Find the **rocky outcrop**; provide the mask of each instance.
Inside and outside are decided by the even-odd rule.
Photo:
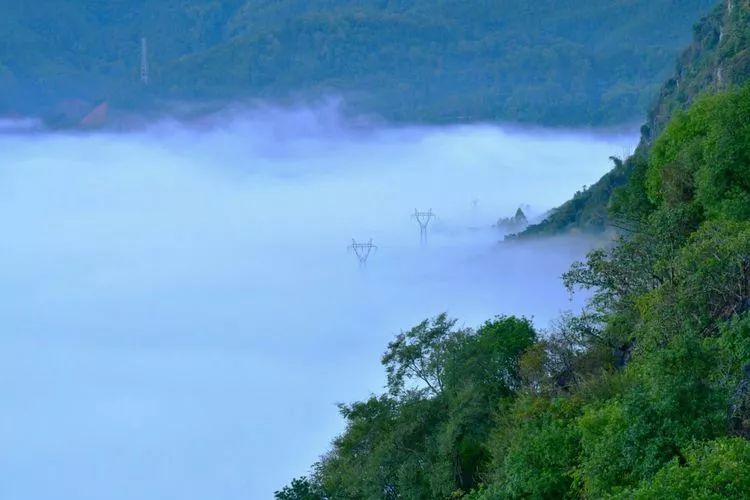
[[[515,232],[524,230],[529,224],[528,220],[523,210],[519,206],[514,216],[506,218],[502,218],[497,221],[496,226],[500,229],[507,232]]]

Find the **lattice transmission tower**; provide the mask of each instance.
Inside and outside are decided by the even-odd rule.
[[[372,253],[376,253],[378,248],[375,244],[374,246],[372,238],[367,242],[363,243],[358,242],[354,239],[352,240],[352,244],[347,248],[351,251],[353,251],[359,262],[360,268],[365,268],[367,264],[368,259]]]
[[[418,223],[420,227],[420,242],[425,245],[427,242],[428,227],[430,223],[436,217],[431,208],[426,212],[420,212],[416,208],[412,216]]]

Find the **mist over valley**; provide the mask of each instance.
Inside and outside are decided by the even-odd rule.
[[[267,108],[236,111],[190,124],[166,120],[129,132],[0,134],[0,222],[6,235],[0,253],[0,312],[6,325],[0,343],[0,387],[7,409],[2,413],[0,466],[6,473],[0,491],[7,498],[267,498],[292,477],[304,474],[343,426],[334,406],[382,390],[384,379],[378,357],[394,334],[444,310],[469,327],[501,314],[527,315],[542,329],[563,311],[578,309],[583,299],[569,297],[559,276],[596,242],[591,239],[564,237],[521,243],[501,243],[505,232],[494,224],[523,206],[533,220],[609,169],[608,157],[634,145],[634,135],[504,128],[492,125],[413,127],[352,124],[331,108]],[[378,247],[362,270],[348,245],[371,240]],[[426,244],[421,244],[413,210],[434,210]]]

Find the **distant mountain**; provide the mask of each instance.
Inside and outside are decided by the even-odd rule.
[[[535,0],[408,0],[148,0],[35,0],[31,2],[0,0],[0,113],[55,114],[64,102],[74,99],[96,104],[106,99],[114,109],[142,109],[170,99],[194,100],[275,99],[342,94],[355,112],[373,112],[392,120],[423,122],[510,121],[557,125],[597,125],[621,123],[642,115],[669,72],[678,49],[688,41],[691,22],[709,9],[714,0]],[[146,89],[139,82],[140,37],[148,37],[151,83]]]
[[[666,124],[675,114],[688,108],[700,95],[734,88],[750,80],[750,5],[747,1],[725,0],[696,25],[692,42],[679,58],[675,72],[663,85],[643,127],[641,141],[635,154],[629,159],[615,159],[615,168],[590,187],[575,194],[572,199],[552,211],[543,222],[528,227],[519,237],[533,237],[573,231],[580,232],[604,232],[611,224],[610,212],[614,193],[627,182],[640,165],[644,165],[653,141],[663,130]]]

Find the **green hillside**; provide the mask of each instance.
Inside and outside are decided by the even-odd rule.
[[[583,3],[575,0],[430,1],[358,0],[352,2],[284,0],[155,0],[151,1],[43,0],[25,3],[2,0],[4,16],[0,20],[4,43],[0,44],[0,112],[34,112],[73,97],[94,101],[106,99],[118,107],[139,108],[167,99],[305,98],[334,94],[343,95],[353,111],[378,113],[391,120],[441,122],[500,120],[559,125],[616,124],[642,116],[662,81],[670,74],[677,51],[688,42],[691,24],[714,4],[714,0],[595,0]],[[145,90],[138,82],[140,36],[149,38],[153,83]]]
[[[653,142],[674,114],[685,109],[701,95],[734,88],[750,80],[750,6],[745,2],[730,2],[718,6],[695,27],[693,41],[679,58],[675,73],[662,87],[654,104],[649,111],[646,124],[641,129],[642,137],[641,142],[635,154],[623,163],[618,161],[613,170],[587,189],[574,195],[572,199],[551,212],[543,222],[529,227],[520,237],[533,237],[573,231],[600,232],[619,224],[617,220],[612,219],[610,212],[617,200],[612,194],[629,179],[631,174],[646,162]]]
[[[454,499],[475,500],[591,498],[600,499],[750,499],[750,84],[699,98],[668,120],[654,119],[648,157],[637,156],[612,209],[630,229],[605,248],[595,250],[568,271],[562,280],[571,291],[590,290],[591,297],[582,313],[565,315],[547,331],[537,331],[527,318],[497,317],[476,328],[465,328],[444,315],[427,320],[396,336],[381,359],[388,383],[385,393],[339,407],[347,427],[307,476],[276,492],[278,500],[387,499]],[[735,4],[735,29],[750,4]]]

